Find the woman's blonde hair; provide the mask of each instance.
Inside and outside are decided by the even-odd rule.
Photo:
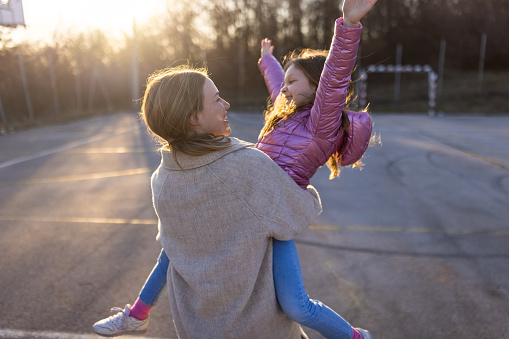
[[[206,68],[195,68],[189,65],[183,65],[157,71],[148,77],[147,86],[142,103],[141,115],[148,128],[157,138],[163,148],[172,152],[175,159],[178,152],[198,156],[231,146],[229,138],[210,134],[196,134],[190,124],[190,119],[204,109],[204,96],[203,89],[208,73]]]
[[[283,63],[285,72],[291,65],[299,68],[305,75],[311,84],[317,89],[320,79],[328,54],[326,50],[305,49],[301,51],[294,51],[285,56]],[[285,120],[301,108],[308,105],[312,105],[315,99],[316,91],[308,99],[297,107],[293,101],[287,104],[284,94],[280,93],[274,103],[269,103],[267,109],[264,113],[265,120],[265,124],[260,133],[259,140],[275,128],[280,122]],[[327,164],[331,172],[330,180],[340,175],[340,166],[338,162],[338,156],[335,154],[328,159]],[[346,114],[342,114],[342,130],[347,131],[349,127],[350,123]],[[350,90],[347,99],[347,106],[351,98],[352,94]]]

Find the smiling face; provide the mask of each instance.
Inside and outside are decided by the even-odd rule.
[[[190,119],[190,123],[196,133],[201,134],[212,134],[217,137],[230,135],[231,131],[227,117],[227,111],[230,107],[230,104],[219,96],[219,93],[213,81],[206,77],[203,89],[203,109]]]
[[[298,107],[311,101],[314,96],[316,90],[315,86],[311,84],[309,80],[302,70],[295,64],[291,64],[287,69],[285,73],[284,80],[284,86],[281,91],[285,96],[287,100],[287,103],[289,103],[293,100],[296,106]]]

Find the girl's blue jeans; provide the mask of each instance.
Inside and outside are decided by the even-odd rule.
[[[279,241],[273,238],[273,274],[277,299],[285,314],[292,320],[304,326],[314,329],[326,338],[351,339],[353,335],[353,329],[344,319],[331,309],[319,301],[310,299],[305,290],[302,277],[299,259],[294,241]],[[140,292],[139,298],[145,304],[149,306],[155,305],[166,282],[169,260],[163,249],[157,262]]]
[[[139,294],[139,299],[146,305],[150,306],[154,306],[159,298],[160,294],[166,283],[167,279],[167,273],[169,265],[169,260],[163,248],[159,257],[152,271],[146,281]]]

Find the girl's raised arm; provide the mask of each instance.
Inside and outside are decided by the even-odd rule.
[[[271,40],[270,40],[267,38],[266,38],[261,41],[261,55],[262,59],[265,55],[273,55],[274,46],[271,45]]]
[[[274,104],[278,95],[280,91],[283,86],[284,76],[284,71],[280,63],[273,55],[274,46],[271,45],[271,40],[266,38],[261,41],[261,57],[258,63],[258,67],[263,76],[268,90],[270,94],[272,103]]]
[[[341,111],[343,110],[346,100],[348,87],[355,64],[361,33],[360,19],[366,14],[378,0],[344,0],[343,7],[343,18],[336,20],[335,32],[327,60],[324,67],[317,90],[315,100],[307,125],[309,130],[320,138],[329,140],[337,136],[337,132],[341,124]]]
[[[343,4],[343,8],[342,9],[344,21],[344,25],[352,27],[358,27],[361,19],[371,8],[378,0],[345,0]]]

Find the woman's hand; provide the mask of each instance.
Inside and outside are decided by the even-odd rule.
[[[271,40],[270,40],[267,38],[266,38],[261,41],[261,57],[265,56],[266,55],[271,55],[273,54],[274,46],[271,45]]]
[[[347,26],[354,27],[358,27],[360,19],[366,14],[377,1],[378,0],[344,0],[342,11],[343,11],[343,24]]]

